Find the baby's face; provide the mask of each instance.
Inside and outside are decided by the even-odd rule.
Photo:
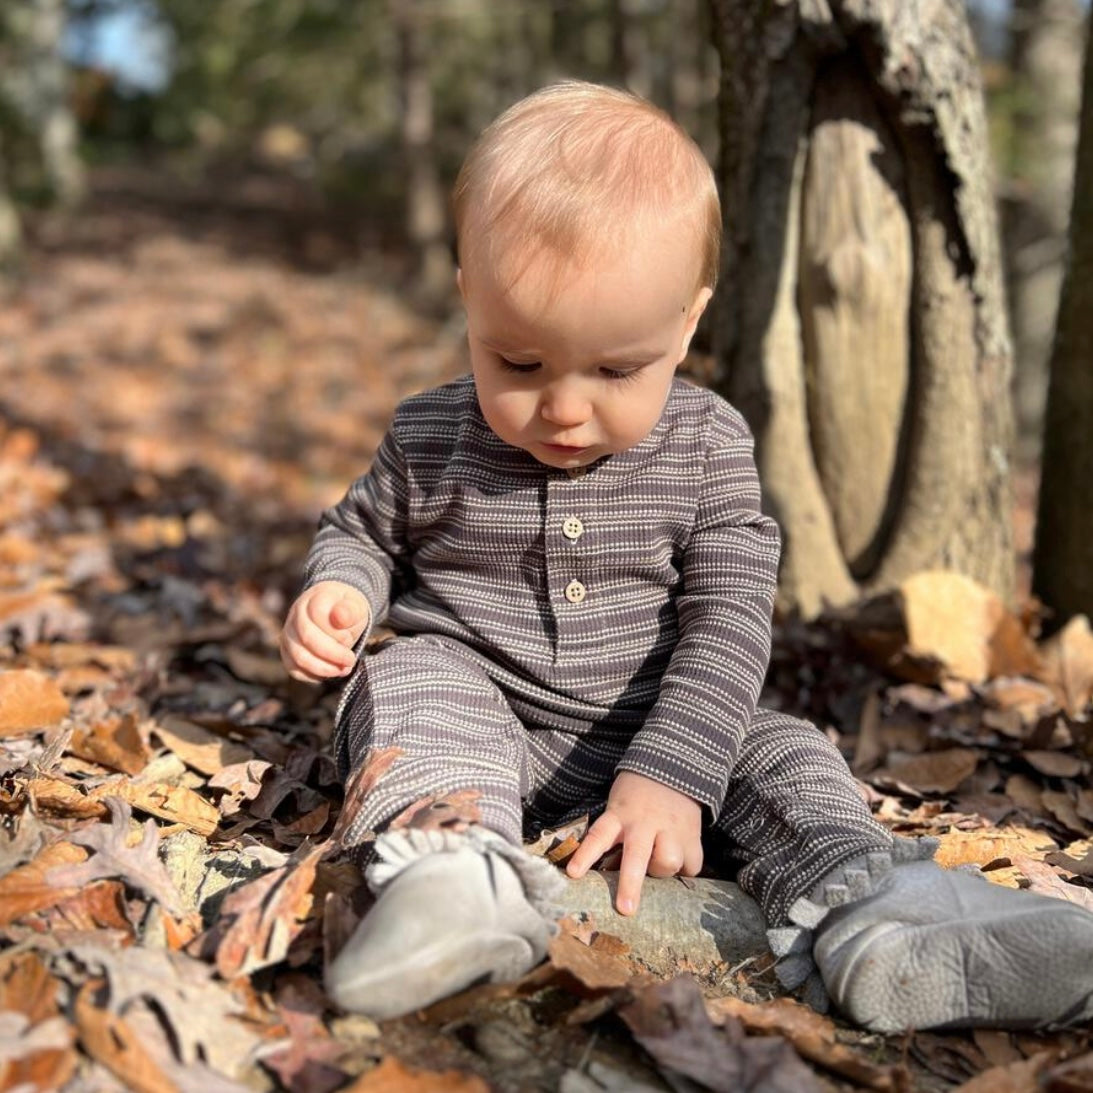
[[[472,369],[482,413],[498,437],[554,468],[574,468],[632,447],[647,436],[661,417],[677,365],[682,361],[711,290],[693,290],[696,259],[693,241],[670,228],[653,228],[622,256],[559,271],[557,257],[549,253],[533,259],[524,274],[508,289],[489,262],[470,259],[459,276],[467,313]]]

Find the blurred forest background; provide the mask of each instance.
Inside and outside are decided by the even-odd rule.
[[[92,448],[107,445],[159,471],[193,462],[249,491],[269,490],[310,518],[367,462],[395,398],[461,370],[460,337],[446,193],[469,142],[507,104],[552,79],[571,75],[632,88],[671,112],[718,164],[729,228],[721,302],[690,369],[744,408],[757,434],[762,475],[789,536],[783,606],[806,615],[940,565],[975,576],[1011,602],[1028,588],[1033,516],[1058,303],[1066,267],[1086,38],[1086,0],[974,0],[878,7],[891,12],[866,33],[858,4],[799,3],[757,7],[732,0],[11,0],[0,11],[0,267],[7,301],[3,400],[10,416],[62,426]],[[977,347],[961,362],[951,331],[941,373],[980,377],[947,396],[955,426],[925,428],[945,415],[916,397],[932,388],[915,126],[871,55],[896,56],[902,12],[974,33],[974,72],[921,73],[952,213],[938,215],[965,267]],[[775,311],[773,289],[764,297],[756,249],[777,248],[801,226],[820,288],[795,269],[802,376],[809,437],[788,442],[777,424],[786,383],[751,363],[771,354],[768,340],[747,340],[757,312]],[[785,197],[774,237],[742,237],[739,227],[765,215],[752,195],[771,185],[746,154],[773,126],[797,140],[784,114],[777,66],[808,67],[805,186],[822,196]],[[860,212],[882,202],[867,186],[816,182],[826,123],[833,120],[876,135],[879,172],[901,204],[903,242]],[[1071,533],[1085,554],[1058,554],[1063,532],[1054,530],[1040,573],[1070,574],[1066,588],[1036,578],[1036,591],[1060,619],[1093,606],[1087,523]],[[1089,456],[1070,447],[1050,481],[1065,481],[1065,522],[1088,509]],[[831,287],[840,275],[831,256],[853,235],[872,288]],[[955,129],[973,146],[970,158],[946,145],[945,101],[956,102]],[[800,27],[832,25],[842,45],[814,29],[783,50],[787,11]],[[982,422],[979,454],[957,452],[970,415]],[[969,193],[991,185],[989,209],[966,223]],[[1005,302],[993,307],[995,238],[999,238]],[[949,464],[916,470],[918,449],[948,453]],[[846,125],[835,178],[855,173]],[[983,496],[965,512],[936,483]],[[932,530],[913,494],[931,480]],[[865,376],[838,371],[851,358],[863,358]],[[840,184],[859,208],[837,211]],[[780,465],[772,452],[808,448]],[[1016,495],[1015,541],[1006,515]]]

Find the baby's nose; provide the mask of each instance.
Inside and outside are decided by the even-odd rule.
[[[572,385],[562,385],[545,391],[541,403],[540,411],[543,418],[551,424],[561,427],[571,427],[585,423],[591,417],[591,402]]]

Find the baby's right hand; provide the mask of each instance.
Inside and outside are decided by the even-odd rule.
[[[349,673],[356,661],[353,648],[370,621],[370,606],[362,593],[350,585],[337,581],[325,581],[315,584],[300,595],[289,610],[280,638],[281,658],[290,675],[297,680],[315,682]]]

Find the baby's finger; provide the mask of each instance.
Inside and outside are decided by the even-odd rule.
[[[346,595],[331,607],[329,618],[332,625],[339,630],[348,631],[355,631],[359,627],[363,627],[365,620],[365,613],[360,604]]]
[[[345,670],[340,666],[317,657],[304,646],[298,643],[290,643],[284,647],[282,658],[291,676],[309,682],[318,682],[343,675]]]
[[[633,914],[638,910],[642,886],[652,850],[651,840],[635,837],[624,841],[622,862],[620,868],[616,907],[619,913],[625,915]]]
[[[333,665],[340,671],[349,670],[356,661],[355,654],[334,636],[328,633],[308,617],[293,619],[286,629],[290,638],[294,638],[315,657]]]
[[[704,859],[704,853],[701,839],[696,839],[694,843],[685,849],[683,865],[679,871],[682,876],[691,877],[697,876],[701,871]]]
[[[281,646],[282,658],[290,669],[298,668],[318,678],[328,678],[344,674],[351,670],[354,660],[352,653],[335,640],[323,634],[315,628],[306,627],[302,632],[295,619],[290,619],[281,636]]]
[[[685,861],[683,849],[676,840],[660,835],[656,841],[647,868],[648,875],[661,878],[675,876],[681,872]]]
[[[567,865],[566,871],[569,876],[576,879],[584,875],[599,859],[619,841],[620,827],[617,820],[609,813],[605,813],[591,826]]]

